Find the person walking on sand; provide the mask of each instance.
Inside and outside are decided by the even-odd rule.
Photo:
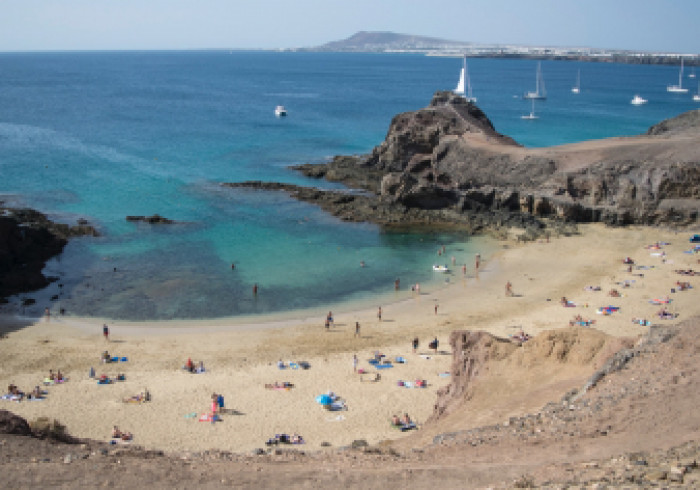
[[[475,269],[478,271],[480,264],[480,254],[478,253],[476,254],[475,255]]]
[[[103,326],[103,335],[105,339],[105,340],[109,341],[109,328],[105,323]]]
[[[513,296],[512,285],[510,281],[509,280],[506,284],[505,289],[505,294],[507,297],[511,297]]]
[[[463,276],[466,276],[467,274],[467,268],[466,264],[463,264],[462,269]]]
[[[360,326],[359,322],[356,321],[355,328],[355,332],[354,336],[357,337],[361,336],[360,335]]]
[[[419,338],[417,337],[416,336],[413,340],[412,345],[413,349],[413,353],[416,353],[419,346]]]
[[[434,308],[434,312],[436,316],[438,313],[438,304],[435,304]]]
[[[382,320],[382,310],[381,306],[379,306],[377,316],[379,321],[381,322]]]
[[[354,373],[358,373],[357,372],[358,359],[356,354],[354,354],[353,357],[353,369]]]

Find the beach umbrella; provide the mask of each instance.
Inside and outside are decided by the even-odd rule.
[[[332,401],[331,397],[327,394],[321,394],[323,395],[318,395],[316,398],[316,402],[322,405],[329,405],[333,402]]]

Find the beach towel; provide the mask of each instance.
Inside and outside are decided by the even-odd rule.
[[[442,377],[449,377],[451,374],[448,372],[442,372],[437,374],[439,375],[437,376]]]
[[[377,369],[381,369],[392,368],[393,366],[393,364],[389,363],[385,363],[383,364],[376,364],[373,366]]]
[[[290,362],[289,365],[290,368],[295,369],[299,369],[299,364],[295,362]]]
[[[220,417],[218,415],[205,413],[200,416],[199,419],[200,422],[212,422],[221,421]]]

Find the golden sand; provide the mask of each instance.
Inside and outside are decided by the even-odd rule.
[[[60,369],[70,381],[46,388],[49,394],[44,401],[0,401],[0,406],[30,420],[42,416],[59,419],[72,435],[108,441],[113,425],[134,433],[134,444],[170,451],[193,451],[216,449],[241,452],[264,446],[264,441],[278,433],[302,434],[306,449],[318,449],[325,441],[336,447],[350,444],[354,439],[365,439],[371,444],[407,436],[389,425],[390,416],[407,412],[420,424],[430,416],[438,388],[448,383],[451,357],[447,343],[450,332],[457,329],[480,329],[505,337],[524,331],[534,336],[545,330],[566,327],[576,314],[596,322],[593,327],[613,336],[638,336],[648,329],[632,322],[632,318],[645,318],[656,323],[674,323],[654,316],[661,307],[648,301],[669,296],[673,301],[665,306],[681,320],[700,313],[700,303],[694,290],[671,293],[676,281],[696,282],[694,277],[676,275],[675,269],[698,269],[697,255],[683,253],[692,247],[687,241],[691,233],[648,228],[612,229],[597,225],[581,227],[581,235],[522,245],[513,240],[502,242],[502,249],[476,273],[471,263],[466,278],[457,269],[448,287],[422,292],[401,291],[392,304],[383,304],[382,322],[378,320],[376,308],[338,313],[331,331],[325,331],[323,317],[254,324],[247,320],[216,322],[176,322],[138,325],[110,323],[111,341],[104,341],[100,319],[50,318],[16,329],[17,319],[3,317],[0,326],[6,335],[0,342],[0,385],[14,383],[27,392],[44,379],[50,369]],[[223,394],[227,411],[218,423],[199,422],[198,417],[210,411],[212,392]],[[315,401],[317,395],[333,391],[347,402],[348,410],[328,412]],[[377,350],[389,359],[404,356],[406,363],[378,371],[367,362]],[[92,366],[98,375],[125,373],[126,381],[101,386],[87,376]],[[206,374],[190,374],[181,369],[187,358],[206,363]],[[378,382],[363,381],[363,377],[353,372],[353,354],[359,358],[358,368],[382,375]],[[148,389],[153,399],[145,404],[123,403],[122,399]],[[308,361],[310,369],[277,369],[279,361]],[[106,348],[113,356],[128,357],[128,362],[100,364],[100,355]],[[427,388],[399,387],[399,380],[411,381],[427,379]],[[293,382],[291,390],[266,390],[265,383]],[[597,314],[596,309],[610,304],[621,308],[609,316]],[[438,336],[441,353],[430,352],[427,342]],[[631,274],[621,260],[628,255],[637,261]],[[670,242],[659,251],[645,248],[655,242]],[[413,354],[410,343],[415,336],[421,340],[418,352]],[[606,293],[615,287],[623,296],[615,299]],[[511,282],[514,296],[506,296],[505,283]],[[562,296],[574,303],[575,307],[562,307]],[[355,336],[355,321],[361,324],[361,336]],[[512,410],[532,409],[525,404]],[[629,280],[629,288],[617,283]]]

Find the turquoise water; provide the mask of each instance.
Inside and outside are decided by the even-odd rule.
[[[335,185],[307,179],[288,169],[288,165],[322,161],[333,155],[366,153],[383,140],[393,115],[426,106],[435,90],[455,87],[462,60],[411,55],[250,52],[0,53],[0,200],[35,207],[62,221],[84,216],[101,230],[101,238],[73,240],[62,256],[48,265],[47,272],[60,277],[60,282],[34,298],[61,294],[56,304],[73,314],[135,320],[219,317],[280,312],[372,297],[393,287],[396,276],[405,284],[434,280],[430,267],[441,244],[460,262],[472,257],[476,246],[466,235],[387,233],[372,225],[344,223],[282,194],[221,188],[218,183],[254,179],[331,187]],[[666,94],[665,84],[677,82],[676,67],[554,62],[541,63],[549,98],[537,104],[538,121],[521,121],[531,107],[518,96],[534,87],[536,61],[473,59],[469,65],[474,94],[498,130],[529,146],[543,146],[603,137],[641,133],[656,122],[696,107],[689,96]],[[125,216],[156,213],[178,221],[175,226],[153,227],[125,222]],[[628,104],[635,92],[650,100],[640,108]],[[290,116],[277,119],[272,112],[277,104],[285,104]],[[581,95],[569,93],[581,68]],[[258,284],[261,292],[253,299],[252,284]]]

